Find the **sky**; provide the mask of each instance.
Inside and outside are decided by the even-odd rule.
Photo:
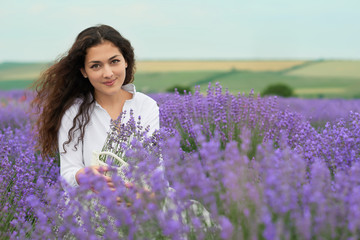
[[[137,60],[289,60],[335,59],[354,60],[360,59],[360,0],[198,0],[69,0],[0,0],[0,62],[11,61],[27,62],[32,61],[52,61],[64,54],[70,48],[79,32],[93,25],[106,24],[115,28],[133,44]]]

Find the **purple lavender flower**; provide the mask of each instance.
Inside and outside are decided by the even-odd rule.
[[[161,130],[152,136],[147,136],[146,129],[139,128],[141,119],[130,119],[129,123],[113,124],[113,132],[109,135],[107,149],[124,157],[130,166],[123,172],[134,185],[130,188],[126,187],[123,179],[113,171],[114,192],[110,190],[102,179],[90,172],[79,188],[71,188],[60,180],[55,159],[43,159],[36,153],[33,138],[36,133],[31,130],[31,119],[27,113],[28,99],[22,100],[22,94],[12,93],[1,95],[0,135],[0,237],[15,239],[69,238],[88,239],[159,239],[257,239],[313,239],[317,238],[336,239],[360,238],[360,220],[360,182],[358,177],[360,173],[360,113],[345,100],[343,109],[352,109],[351,113],[331,110],[341,118],[326,118],[318,116],[319,120],[327,119],[328,123],[321,128],[314,128],[311,121],[316,119],[315,115],[310,119],[312,109],[306,108],[299,110],[283,107],[283,99],[274,97],[264,98],[250,94],[232,95],[217,84],[209,87],[206,94],[202,94],[198,86],[194,94],[159,94],[155,96],[160,106]],[[314,107],[317,103],[305,101],[303,105]],[[298,104],[303,100],[295,99]]]

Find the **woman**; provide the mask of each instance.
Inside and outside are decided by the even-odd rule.
[[[135,119],[141,115],[141,122],[144,127],[150,126],[150,134],[159,128],[159,110],[155,101],[142,93],[136,92],[135,87],[132,83],[134,79],[135,63],[133,48],[128,40],[121,36],[121,34],[111,27],[106,25],[100,25],[85,29],[77,37],[75,42],[69,51],[53,65],[43,73],[36,83],[37,96],[33,101],[40,113],[37,123],[39,134],[39,142],[43,155],[53,154],[58,151],[60,152],[60,174],[72,186],[78,186],[81,182],[81,178],[85,173],[86,168],[93,170],[96,174],[100,174],[100,168],[90,164],[93,151],[101,151],[109,130],[111,119],[115,120],[124,110],[128,114],[132,108]],[[109,187],[114,187],[111,178],[103,175],[104,179],[108,182]]]

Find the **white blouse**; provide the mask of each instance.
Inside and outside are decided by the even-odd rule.
[[[79,141],[76,151],[74,147],[80,132],[76,131],[72,141],[69,145],[65,145],[66,153],[64,153],[63,143],[68,140],[68,130],[72,127],[74,118],[78,112],[81,101],[76,101],[65,113],[62,119],[58,135],[58,143],[60,154],[60,174],[70,186],[78,186],[75,175],[79,169],[90,166],[92,154],[93,151],[101,151],[106,139],[110,126],[111,118],[107,111],[97,103],[90,115],[90,120],[86,127],[83,141]],[[133,111],[133,115],[136,121],[140,115],[141,117],[141,125],[144,127],[150,126],[150,135],[159,128],[159,109],[157,104],[153,99],[146,95],[136,91],[134,84],[128,84],[121,87],[123,89],[133,94],[133,98],[124,102],[123,111],[126,111],[126,116],[124,122],[128,122],[130,110],[131,108]]]

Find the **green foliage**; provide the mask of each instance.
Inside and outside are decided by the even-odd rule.
[[[262,93],[261,94],[262,96],[271,95],[275,95],[285,97],[289,97],[293,96],[293,89],[287,85],[282,83],[278,83],[276,84],[270,85],[264,89]]]
[[[354,94],[353,98],[356,99],[360,99],[360,93],[355,93],[357,94]]]
[[[192,88],[190,86],[178,85],[174,85],[174,86],[167,88],[166,92],[175,92],[175,88],[179,93],[180,94],[184,94],[186,90],[186,93],[192,92]]]

